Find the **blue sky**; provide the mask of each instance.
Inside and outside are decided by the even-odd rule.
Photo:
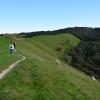
[[[100,0],[0,0],[0,33],[4,33],[23,32],[46,30],[52,30],[62,28],[78,26],[97,27],[99,27],[100,25]]]

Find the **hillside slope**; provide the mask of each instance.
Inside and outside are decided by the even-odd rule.
[[[69,42],[68,40],[64,43],[59,44],[61,45],[56,49],[59,51],[60,57],[61,59],[69,64],[70,64],[76,68],[84,72],[90,76],[94,76],[96,79],[100,80],[100,28],[98,27],[99,28],[85,27],[70,27],[66,28],[52,31],[41,31],[33,32],[21,33],[17,36],[22,37],[31,38],[35,36],[44,35],[53,35],[58,34],[56,35],[65,33],[67,34],[69,34],[67,33],[72,34],[80,39],[81,41],[77,47],[71,49],[70,47],[70,50],[68,49],[69,47]],[[65,44],[68,45],[68,47],[68,48],[65,48]]]
[[[44,35],[41,39],[38,37],[28,39],[24,38],[17,38],[15,39],[17,46],[17,48],[18,52],[26,56],[26,60],[16,66],[16,68],[11,71],[1,82],[0,80],[0,100],[99,100],[100,98],[100,84],[98,81],[94,81],[89,78],[89,77],[75,69],[61,62],[60,66],[55,63],[55,59],[59,58],[55,52],[57,51],[53,51],[54,49],[57,45],[55,41],[51,38],[56,38],[56,42],[58,40],[60,41],[56,34],[55,36],[54,36],[50,38],[49,37],[45,39],[45,37]],[[52,47],[52,45],[50,47],[51,41],[49,43],[48,40],[52,40],[52,44],[55,45]],[[63,40],[63,36],[61,34],[60,38],[62,38],[61,41]],[[46,40],[47,42],[49,44],[46,44]]]
[[[13,55],[10,55],[9,51],[9,47],[10,41],[6,38],[4,36],[0,36],[0,71],[1,71],[6,68],[9,67],[7,66],[18,60],[20,57],[21,56],[17,55],[17,54],[15,51]]]

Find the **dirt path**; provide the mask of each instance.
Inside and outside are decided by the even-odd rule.
[[[24,56],[22,56],[23,58],[17,61],[11,65],[6,69],[1,72],[0,75],[0,80],[9,72],[14,68],[17,64],[26,59],[26,57]]]

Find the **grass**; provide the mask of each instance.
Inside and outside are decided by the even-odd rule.
[[[0,100],[99,100],[100,98],[100,84],[98,81],[94,81],[92,80],[87,76],[83,73],[69,66],[62,62],[61,63],[60,65],[55,64],[55,60],[58,56],[54,53],[57,51],[53,51],[55,47],[59,44],[57,41],[58,38],[58,42],[59,41],[64,40],[63,35],[56,35],[52,36],[48,36],[36,37],[28,39],[21,38],[19,39],[15,39],[17,44],[18,51],[21,53],[26,56],[26,60],[16,66],[4,79],[0,81]],[[46,39],[44,39],[48,37],[47,41],[51,41],[50,40],[52,41],[52,45],[51,46],[51,42],[47,42],[46,44]],[[56,40],[53,44],[53,39]],[[63,38],[60,40],[59,39],[59,38]],[[66,34],[64,37],[67,36]],[[43,45],[43,49],[42,47]]]
[[[69,50],[74,47],[77,46],[80,41],[79,39],[74,36],[70,34],[65,34],[63,33],[62,35],[58,34],[59,35],[48,35],[50,36],[46,35],[33,37],[32,39],[29,38],[25,40],[31,43],[35,43],[33,44],[35,45],[39,48],[47,52],[52,54],[54,57],[54,55],[58,56],[59,54],[57,50],[56,52],[56,49],[63,46],[64,50],[66,47],[68,51]],[[69,43],[66,43],[66,41],[69,41]]]
[[[9,54],[9,43],[10,43],[9,39],[5,38],[4,36],[0,36],[0,71],[4,70],[6,68],[11,64],[16,61],[20,58],[17,54],[15,51],[13,55]]]

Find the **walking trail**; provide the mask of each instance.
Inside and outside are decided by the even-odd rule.
[[[26,59],[26,57],[24,56],[21,57],[23,58],[17,61],[11,65],[6,69],[1,72],[0,75],[0,80],[8,73],[14,68],[17,64]]]

